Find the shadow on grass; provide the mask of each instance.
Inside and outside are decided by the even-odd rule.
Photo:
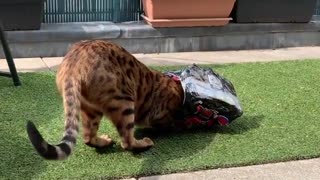
[[[244,116],[236,120],[229,127],[217,127],[210,129],[205,128],[203,129],[193,129],[175,132],[171,130],[162,131],[150,129],[136,129],[135,136],[139,139],[146,137],[150,137],[155,142],[155,146],[149,150],[139,154],[132,154],[142,160],[142,165],[138,167],[136,176],[138,177],[168,173],[180,172],[188,169],[188,162],[192,163],[192,159],[191,157],[207,148],[208,144],[213,143],[217,134],[229,134],[233,135],[240,134],[247,132],[260,127],[260,125],[264,118],[264,116]],[[115,146],[112,148],[108,148],[102,151],[97,151],[100,153],[115,153],[123,150],[119,146]],[[178,170],[174,167],[175,161],[181,161],[185,166]],[[176,169],[175,172],[171,169]]]
[[[6,88],[11,87],[15,87],[13,83],[13,81],[11,77],[10,78],[6,77],[0,76],[0,91]]]
[[[202,152],[210,143],[211,147],[215,142],[215,138],[217,134],[226,134],[235,135],[244,133],[260,127],[260,125],[264,118],[264,116],[248,116],[244,115],[244,116],[234,121],[230,126],[224,127],[215,127],[211,129],[205,128],[200,128],[180,131],[172,130],[136,129],[135,136],[139,139],[145,137],[149,137],[155,142],[155,146],[149,150],[141,153],[131,153],[143,162],[136,171],[135,176],[139,177],[146,176],[169,173],[180,172],[188,169],[188,161],[193,162],[191,157]],[[97,152],[102,154],[107,153],[115,153],[123,151],[120,146],[113,146],[112,148],[98,149]],[[180,167],[178,171],[175,166],[177,161],[181,161],[184,166]]]
[[[261,122],[265,117],[261,115],[257,116],[248,116],[244,115],[244,116],[234,121],[230,126],[218,127],[217,127],[215,131],[218,133],[223,134],[232,134],[230,135],[237,134],[241,134],[245,132],[249,131],[253,129],[259,128]]]
[[[152,138],[155,142],[155,147],[146,152],[142,154],[136,156],[141,156],[144,160],[142,165],[140,169],[141,175],[139,176],[144,176],[172,172],[170,165],[167,165],[167,161],[174,161],[180,159],[186,159],[195,154],[199,153],[207,147],[211,143],[215,143],[214,141],[216,134],[229,134],[233,135],[237,134],[241,134],[259,127],[265,116],[243,116],[233,122],[230,126],[224,127],[215,127],[211,129],[206,128],[186,130],[177,132],[171,131],[157,131],[148,129],[140,130],[136,130],[136,137],[142,138],[146,136]]]

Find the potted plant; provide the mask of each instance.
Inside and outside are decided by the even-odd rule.
[[[302,23],[309,22],[311,19],[315,9],[317,0],[237,0],[235,6],[232,16],[234,21],[240,23],[246,23],[257,22],[264,23],[297,22]]]
[[[141,15],[146,22],[154,27],[182,27],[199,26],[222,26],[228,24],[231,18],[229,17],[234,5],[235,0],[143,0],[144,15]]]
[[[40,26],[42,21],[42,17],[44,0],[1,0],[0,3],[0,18],[3,24],[4,30],[35,30],[40,29]]]

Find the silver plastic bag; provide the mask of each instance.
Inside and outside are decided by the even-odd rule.
[[[180,71],[168,72],[164,73],[169,76],[177,78],[178,77],[184,90],[185,95],[184,100],[184,117],[185,121],[191,121],[189,123],[194,124],[197,120],[199,124],[210,126],[218,122],[222,125],[226,125],[242,115],[243,111],[240,102],[238,98],[234,87],[232,83],[228,80],[220,75],[209,68],[202,68],[194,64]]]

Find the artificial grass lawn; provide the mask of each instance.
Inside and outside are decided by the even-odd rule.
[[[167,135],[154,135],[155,147],[146,152],[139,154],[133,154],[122,150],[119,145],[119,138],[114,128],[104,120],[99,132],[108,133],[117,141],[116,145],[100,152],[83,144],[80,136],[74,154],[66,161],[61,162],[44,161],[36,154],[27,137],[25,128],[26,120],[33,120],[45,138],[52,143],[58,143],[62,135],[64,122],[61,100],[56,90],[53,73],[32,73],[20,74],[23,86],[17,88],[12,86],[11,79],[0,78],[0,167],[0,179],[6,178],[13,179],[53,179],[70,178],[84,179],[137,176],[231,166],[235,166],[314,157],[320,157],[320,125],[319,121],[320,105],[320,85],[319,81],[320,69],[320,60],[310,61],[259,63],[215,66],[210,64],[215,70],[232,81],[236,89],[244,109],[244,115],[229,126],[212,130],[199,130],[180,133],[171,133]],[[156,69],[166,70],[178,68],[161,67]]]

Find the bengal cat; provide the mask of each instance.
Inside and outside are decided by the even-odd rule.
[[[79,131],[79,120],[81,115],[84,143],[93,147],[104,147],[112,144],[112,140],[108,135],[96,136],[102,116],[108,117],[116,128],[121,138],[121,147],[126,150],[146,150],[154,145],[153,141],[149,138],[137,139],[134,136],[134,126],[139,126],[146,127],[171,126],[174,122],[176,112],[182,107],[184,93],[181,84],[164,75],[160,72],[150,69],[145,65],[139,61],[122,47],[110,42],[99,40],[89,40],[75,43],[66,54],[57,72],[56,79],[56,84],[62,97],[65,115],[65,129],[63,137],[60,144],[56,145],[50,145],[43,138],[32,122],[28,120],[27,127],[28,137],[39,154],[46,159],[57,160],[66,159],[72,152],[76,143],[76,138]]]

